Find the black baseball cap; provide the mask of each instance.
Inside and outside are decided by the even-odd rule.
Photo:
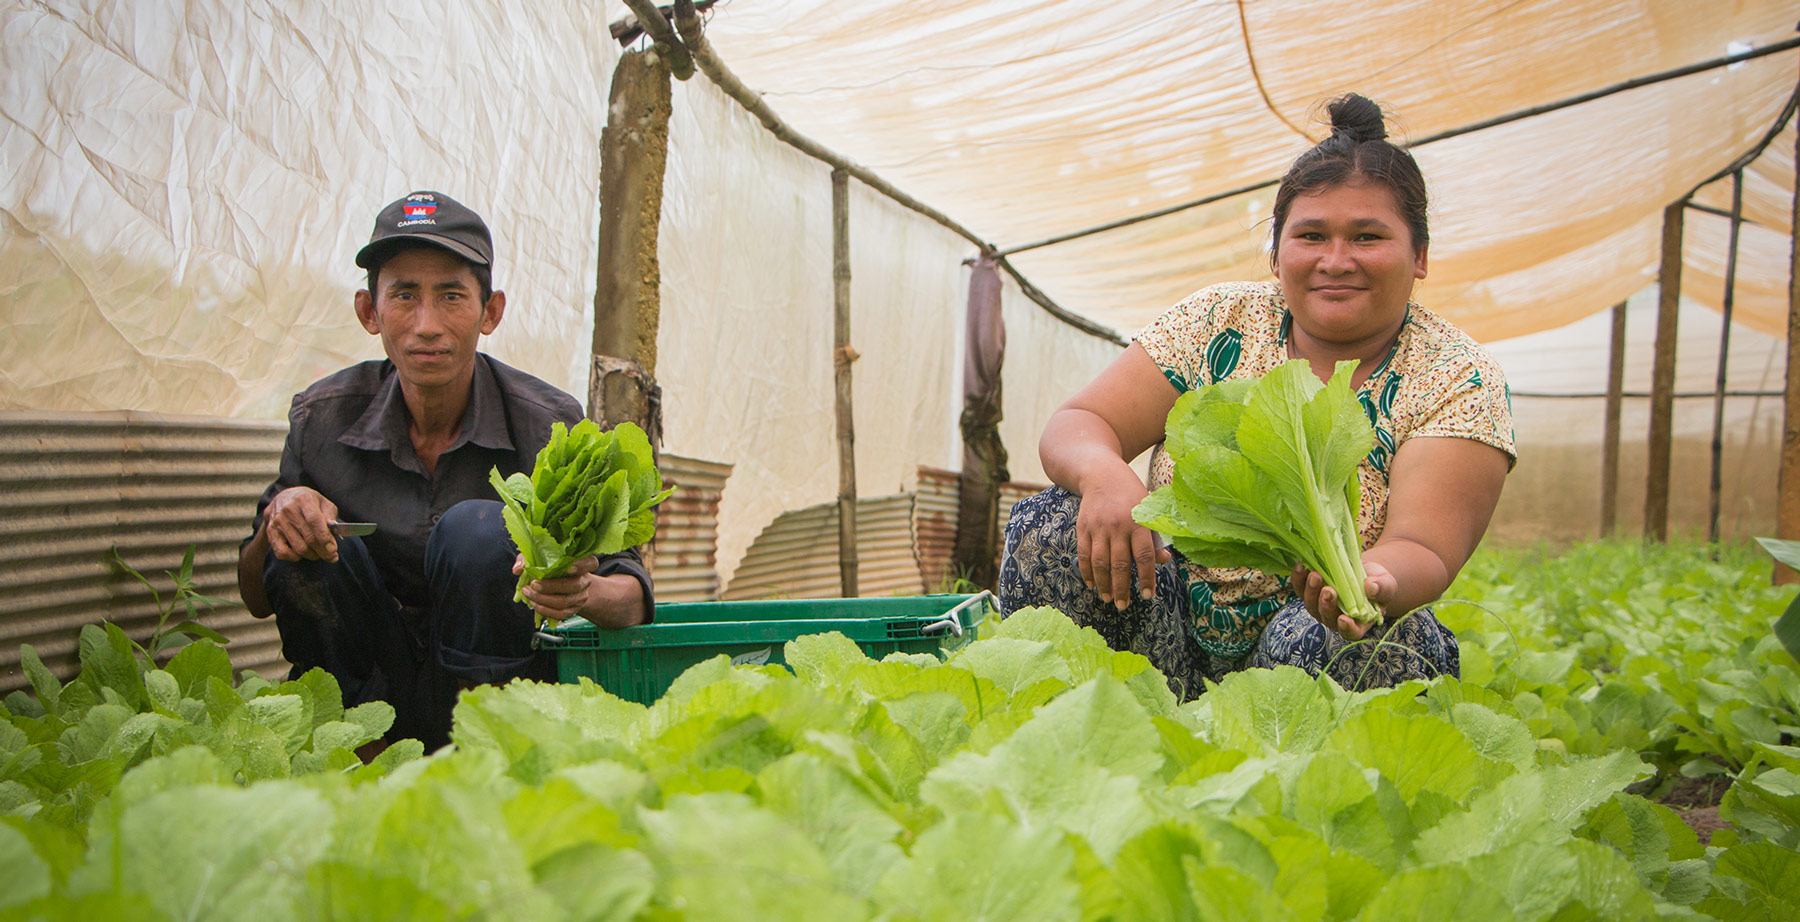
[[[416,241],[439,247],[478,265],[492,265],[493,250],[490,232],[480,216],[448,196],[434,191],[415,191],[387,205],[377,216],[370,242],[358,252],[355,262],[358,267],[367,269],[385,252],[407,241]]]

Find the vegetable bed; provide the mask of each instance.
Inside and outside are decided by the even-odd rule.
[[[222,651],[201,640],[152,670],[115,628],[83,632],[83,676],[65,687],[35,669],[36,697],[9,697],[0,752],[0,916],[62,919],[1022,919],[1793,919],[1800,910],[1800,749],[1794,748],[1796,663],[1767,634],[1793,592],[1767,589],[1767,565],[1745,549],[1714,563],[1700,550],[1604,546],[1482,554],[1451,593],[1477,604],[1438,607],[1463,638],[1465,678],[1353,695],[1293,669],[1244,672],[1181,707],[1149,664],[1044,608],[1016,613],[946,659],[905,653],[874,662],[842,635],[809,635],[787,644],[785,668],[732,666],[722,657],[689,668],[653,706],[625,702],[593,686],[519,683],[464,694],[450,749],[424,758],[400,745],[366,766],[351,753],[387,719],[381,704],[345,711],[322,673],[285,685],[232,677]],[[1710,848],[1656,795],[1685,777],[1730,782]]]

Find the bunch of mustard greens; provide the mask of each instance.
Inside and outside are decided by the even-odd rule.
[[[1175,465],[1173,482],[1148,496],[1134,509],[1134,520],[1163,535],[1192,562],[1209,567],[1252,567],[1277,576],[1287,576],[1296,560],[1320,575],[1339,597],[1341,610],[1363,624],[1379,619],[1381,612],[1366,596],[1357,520],[1361,492],[1356,469],[1373,445],[1373,427],[1349,383],[1356,362],[1339,362],[1330,381],[1322,384],[1305,360],[1292,360],[1257,379],[1231,380],[1189,391],[1178,398],[1168,418],[1164,445]]]
[[[655,533],[655,507],[675,491],[663,488],[647,435],[637,425],[627,422],[605,432],[589,419],[570,427],[553,422],[551,438],[538,455],[531,474],[516,473],[502,480],[497,467],[489,475],[504,507],[504,522],[525,563],[514,599],[523,601],[523,589],[534,580],[563,574],[577,561],[589,556],[617,553],[648,541]]]

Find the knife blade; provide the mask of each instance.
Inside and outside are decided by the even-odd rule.
[[[361,536],[371,534],[377,530],[376,523],[341,522],[333,521],[328,524],[337,537]]]

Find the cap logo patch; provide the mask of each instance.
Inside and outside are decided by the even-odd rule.
[[[433,215],[437,206],[430,202],[409,202],[403,206],[403,212],[408,219],[429,217]]]

